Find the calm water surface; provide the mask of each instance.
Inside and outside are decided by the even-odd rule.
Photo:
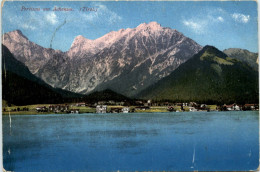
[[[220,170],[236,170],[240,171],[245,170],[255,170],[259,164],[259,119],[258,112],[182,112],[178,113],[169,113],[95,114],[35,115],[11,116],[11,128],[9,116],[3,116],[3,157],[4,169],[12,171],[116,171],[145,171],[161,171],[165,170],[169,171]]]

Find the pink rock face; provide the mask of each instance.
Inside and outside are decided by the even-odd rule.
[[[28,40],[28,38],[22,34],[23,33],[19,30],[14,30],[16,31],[9,32],[5,34],[4,33],[3,45],[5,45],[15,57],[18,60],[24,63],[29,69],[32,73],[36,73],[38,69],[42,67],[53,55],[54,54],[58,53],[62,53],[61,51],[48,48],[44,48]]]
[[[122,29],[110,32],[100,38],[93,40],[88,39],[81,35],[76,37],[73,42],[70,49],[66,52],[59,51],[42,47],[30,41],[19,31],[8,32],[4,36],[4,44],[14,55],[18,60],[23,62],[31,71],[50,85],[76,92],[87,93],[97,88],[103,89],[108,88],[115,88],[120,93],[130,96],[135,94],[139,91],[156,82],[160,79],[168,75],[180,65],[202,49],[200,45],[185,36],[181,33],[174,29],[166,28],[155,22],[141,24],[135,28]]]
[[[86,38],[81,35],[80,35],[76,37],[73,42],[70,49],[67,53],[67,55],[71,58],[77,58],[81,57],[86,54],[88,55],[92,55],[96,53],[101,49],[104,47],[102,43],[100,44],[95,40],[90,40]]]
[[[118,31],[113,31],[99,38],[94,40],[90,40],[80,35],[75,38],[67,54],[70,58],[81,58],[87,54],[89,55],[93,55],[101,50],[105,48],[108,48],[119,42],[123,43],[126,48],[127,48],[130,43],[128,42],[132,39],[137,36],[139,37],[143,37],[147,38],[151,37],[155,41],[163,35],[168,37],[171,38],[175,33],[182,35],[181,33],[177,33],[177,31],[172,29],[160,27],[162,26],[156,22],[151,22],[147,24],[145,23],[140,24],[137,28],[130,29],[130,28],[125,29],[121,29]],[[164,40],[167,41],[167,39]],[[168,45],[170,45],[169,42]]]

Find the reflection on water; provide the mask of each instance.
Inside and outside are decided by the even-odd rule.
[[[9,116],[3,116],[3,147],[4,169],[12,171],[113,171],[119,170],[122,171],[142,171],[146,170],[161,171],[166,170],[170,171],[219,170],[235,170],[239,171],[246,170],[253,170],[257,168],[259,163],[259,157],[258,138],[259,131],[258,120],[259,122],[258,112],[197,112],[193,113],[152,113],[140,114],[136,113],[132,114],[83,114],[77,115],[73,114],[57,115],[36,115],[12,116],[12,130],[10,130],[10,121]]]

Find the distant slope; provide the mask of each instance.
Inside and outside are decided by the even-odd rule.
[[[58,50],[56,50],[49,48],[45,48],[38,45],[33,42],[31,42],[20,30],[16,30],[14,31],[5,33],[2,38],[3,39],[3,43],[10,51],[17,60],[25,64],[34,75],[38,70],[41,66],[42,66],[50,59],[51,59],[54,54],[62,54],[62,52]]]
[[[28,79],[32,81],[37,82],[40,84],[46,84],[43,81],[33,75],[25,65],[21,62],[15,59],[11,52],[9,50],[6,46],[2,45],[2,70],[6,70],[12,72]]]
[[[2,90],[3,88],[2,95],[2,99],[7,100],[8,104],[23,105],[31,104],[46,103],[60,103],[64,101],[61,95],[55,92],[41,80],[34,76],[28,69],[24,64],[16,60],[10,52],[5,46],[2,46]]]
[[[64,100],[61,95],[46,87],[37,83],[20,76],[14,73],[8,71],[4,71],[2,77],[2,87],[3,91],[2,94],[2,98],[8,102],[8,103],[18,105],[38,104],[47,103],[60,103],[64,102]]]
[[[223,51],[223,52],[230,57],[233,58],[240,60],[247,63],[248,64],[256,70],[258,70],[258,53],[253,53],[248,51],[248,50],[236,48],[230,48]]]
[[[247,64],[229,57],[225,54],[214,47],[210,46],[206,46],[201,51],[179,67],[169,75],[139,94],[139,98],[180,101],[194,101],[208,103],[231,103],[235,102],[240,103],[245,103],[258,102],[258,73]]]
[[[83,99],[84,101],[89,102],[106,101],[112,100],[117,101],[130,101],[131,99],[121,94],[119,94],[109,89],[107,89],[102,91],[98,91],[88,94],[90,95],[86,95]]]
[[[3,75],[5,72],[3,71],[8,71],[18,75],[19,76],[23,77],[31,81],[35,82],[52,90],[60,94],[64,97],[81,97],[82,95],[68,91],[60,89],[61,88],[54,88],[47,84],[41,79],[32,74],[26,66],[21,62],[14,58],[14,57],[7,47],[6,48],[3,44],[2,46],[2,65]]]

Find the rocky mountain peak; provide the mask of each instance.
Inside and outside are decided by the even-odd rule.
[[[147,27],[154,28],[161,28],[161,24],[158,23],[154,21],[149,23],[148,22]]]
[[[11,32],[8,33],[12,33],[16,35],[24,36],[22,32],[19,30],[15,30]]]
[[[52,86],[86,94],[96,89],[104,89],[111,88],[116,89],[119,93],[131,96],[135,95],[139,91],[156,82],[160,79],[168,75],[179,66],[199,51],[202,47],[176,30],[163,27],[156,22],[150,22],[141,24],[135,28],[128,28],[110,32],[94,40],[88,39],[82,35],[76,36],[69,50],[65,53],[60,52],[52,49],[46,49],[32,42],[15,41],[13,37],[7,40],[5,44],[18,60],[24,63],[32,73],[36,75]],[[19,35],[19,31],[16,31],[15,33]]]
[[[78,46],[87,43],[85,42],[89,42],[92,41],[88,39],[81,35],[77,36],[76,36],[71,46],[72,47]]]
[[[75,37],[77,38],[74,39],[74,43],[76,41],[84,41],[88,38],[83,37],[85,36],[79,35]]]
[[[135,29],[140,30],[147,30],[148,29],[153,31],[157,31],[162,29],[164,27],[160,27],[162,26],[158,23],[156,22],[152,22],[148,23],[143,23],[136,27],[138,28]]]
[[[92,40],[88,39],[81,35],[77,36],[76,36],[71,46],[71,47],[67,53],[67,54],[71,59],[73,58],[87,54],[93,54],[97,52],[100,47],[97,46],[96,41],[97,40]]]
[[[29,69],[31,73],[35,74],[49,59],[53,57],[54,54],[59,54],[63,53],[59,50],[56,50],[48,48],[45,48],[36,44],[37,43],[31,42],[20,30],[16,30],[14,31],[8,32],[3,35],[3,45],[5,45],[14,56],[17,60],[25,64]]]
[[[121,29],[117,31],[112,31],[106,34],[101,37],[94,40],[90,40],[81,35],[77,36],[74,40],[69,51],[67,53],[70,58],[81,58],[93,55],[105,48],[109,49],[113,45],[121,45],[126,48],[130,46],[139,47],[148,46],[152,44],[145,41],[150,39],[149,37],[153,37],[152,39],[157,39],[156,42],[159,43],[164,39],[164,41],[170,41],[172,37],[176,37],[176,40],[179,40],[183,35],[174,29],[162,27],[159,23],[154,21],[149,23],[143,23],[138,26],[134,28]],[[169,46],[172,45],[169,43],[163,43]],[[137,42],[142,45],[137,46]],[[131,40],[136,40],[135,42],[131,42]],[[143,38],[144,42],[141,41]]]
[[[13,30],[15,31],[8,32],[4,34],[4,41],[6,41],[12,39],[13,41],[20,42],[28,42],[28,38],[24,35],[23,34],[20,30]]]

